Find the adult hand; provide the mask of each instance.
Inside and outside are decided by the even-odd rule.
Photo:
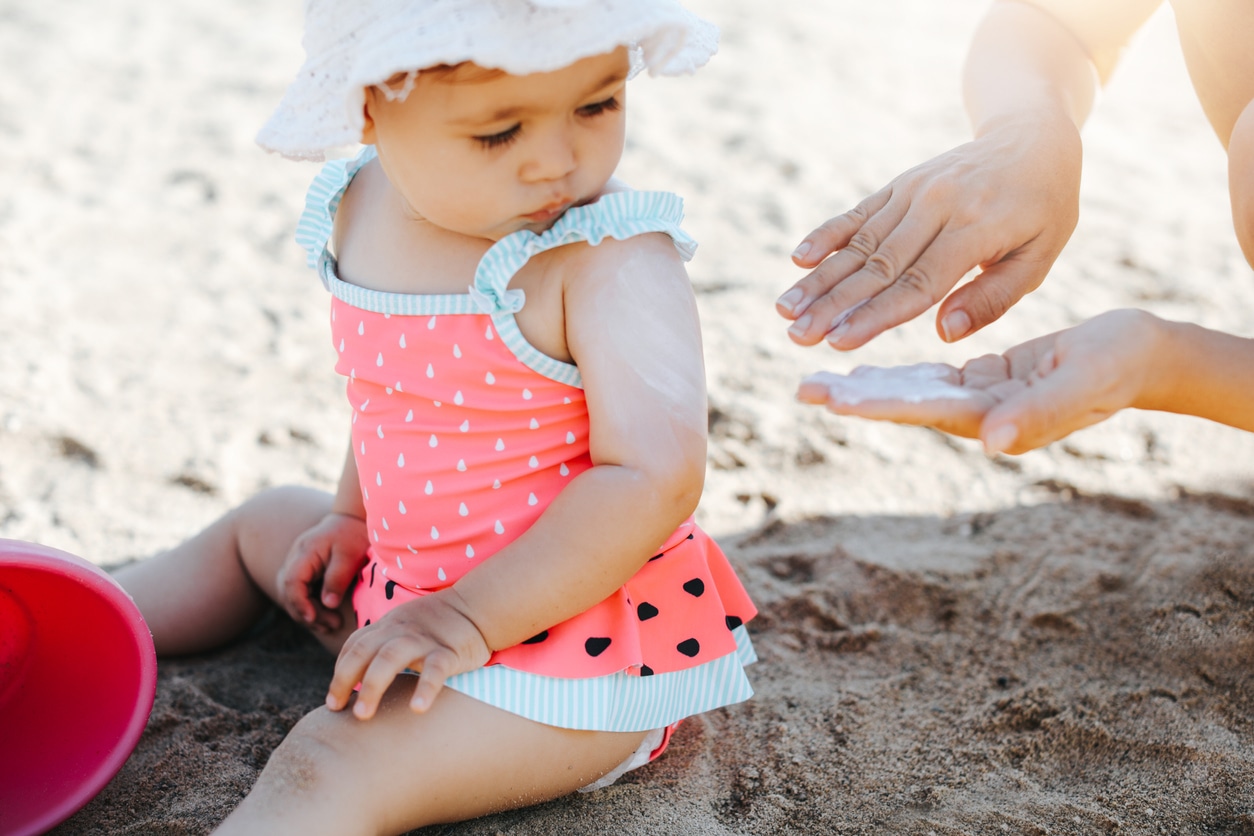
[[[292,618],[318,632],[331,633],[341,628],[343,621],[339,608],[354,577],[365,563],[369,541],[365,521],[347,514],[331,513],[295,540],[278,575],[278,587],[284,608]]]
[[[410,706],[416,713],[427,710],[449,676],[481,667],[488,661],[491,651],[478,628],[466,613],[466,606],[456,591],[450,588],[406,602],[390,610],[377,621],[354,632],[342,648],[328,692],[326,705],[332,710],[343,710],[357,682],[361,685],[353,711],[359,719],[368,719],[375,714],[380,700],[398,674],[410,668],[420,674]]]
[[[908,171],[846,213],[828,221],[805,237],[792,256],[797,265],[815,269],[781,296],[776,305],[782,317],[795,320],[788,333],[800,345],[814,345],[824,338],[838,350],[855,349],[885,330],[913,318],[944,298],[937,315],[937,330],[945,341],[955,341],[996,320],[1024,295],[1038,286],[1076,227],[1082,153],[1077,127],[1068,118],[1007,118],[988,124],[976,139]],[[982,271],[974,280],[945,297],[963,276],[977,265]]]
[[[1138,310],[1119,310],[1100,315],[1077,326],[1021,344],[1000,355],[987,355],[968,362],[960,369],[940,364],[880,369],[861,367],[848,376],[819,373],[803,381],[797,397],[807,403],[824,404],[834,413],[933,427],[951,434],[981,439],[987,451],[1017,454],[1048,444],[1084,427],[1097,423],[1122,409],[1151,401],[1161,348],[1161,320]]]

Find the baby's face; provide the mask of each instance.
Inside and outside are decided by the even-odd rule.
[[[630,63],[625,48],[588,58],[554,72],[515,76],[467,65],[446,72],[419,74],[404,101],[389,101],[380,89],[367,89],[364,141],[375,145],[385,173],[415,215],[449,230],[494,241],[523,228],[539,232],[551,226],[567,208],[594,200],[612,175],[621,157],[625,132],[625,87]]]

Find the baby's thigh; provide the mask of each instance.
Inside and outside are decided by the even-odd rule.
[[[527,806],[568,794],[596,780],[631,756],[644,738],[644,733],[620,733],[568,730],[540,724],[491,706],[447,688],[442,691],[427,714],[414,714],[407,705],[416,681],[403,675],[392,685],[374,718],[360,722],[347,710],[338,713],[319,708],[300,722],[265,770],[292,768],[296,774],[323,773],[323,787],[333,787],[358,815],[369,815],[380,833],[400,833],[428,824],[465,820],[499,810]],[[280,754],[285,748],[298,755],[284,767]],[[311,758],[321,758],[326,763],[310,763]]]

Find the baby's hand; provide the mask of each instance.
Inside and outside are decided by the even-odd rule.
[[[353,711],[359,719],[369,719],[376,711],[380,700],[395,678],[407,668],[421,673],[410,706],[415,712],[425,712],[429,707],[449,676],[480,668],[488,661],[491,652],[478,628],[466,613],[466,607],[459,594],[451,588],[423,596],[395,607],[374,623],[358,630],[349,637],[338,658],[326,701],[328,708],[337,711],[345,707],[356,683],[362,684]]]
[[[354,576],[365,563],[369,541],[364,520],[345,514],[331,513],[297,538],[278,574],[278,586],[284,608],[292,618],[318,632],[334,632],[342,627],[342,618],[339,608]]]

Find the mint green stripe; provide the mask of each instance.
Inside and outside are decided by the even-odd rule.
[[[757,659],[747,632],[742,625],[732,632],[737,640],[737,651],[692,669],[641,677],[621,673],[586,679],[571,679],[542,676],[495,665],[450,677],[447,686],[484,702],[538,722],[566,728],[627,732],[661,728],[686,717],[748,699],[753,692],[742,667]]]

